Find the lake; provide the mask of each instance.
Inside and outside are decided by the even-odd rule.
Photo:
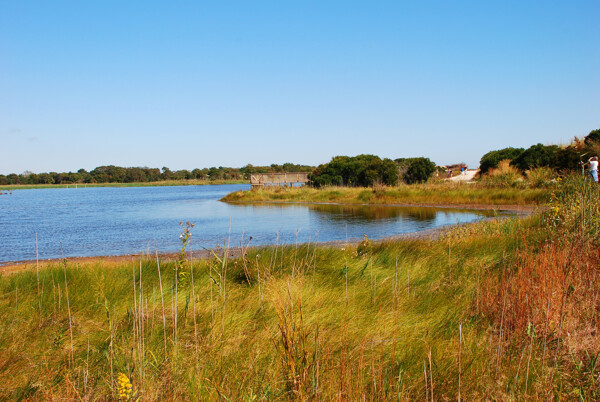
[[[286,204],[232,205],[217,201],[223,196],[236,190],[249,189],[249,185],[206,185],[208,186],[69,188],[19,190],[0,196],[0,262],[31,260],[36,259],[36,233],[38,239],[39,259],[49,259],[67,257],[133,254],[143,252],[173,252],[179,249],[180,222],[190,221],[196,225],[192,230],[192,249],[213,248],[228,241],[232,247],[252,236],[251,245],[316,241],[323,242],[362,238],[364,234],[373,239],[421,231],[452,224],[472,222],[494,215],[492,211],[406,207],[312,204]]]

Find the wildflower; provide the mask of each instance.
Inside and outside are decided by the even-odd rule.
[[[127,400],[131,397],[132,391],[132,385],[128,377],[123,373],[119,373],[117,378],[118,386],[119,399],[122,400]]]

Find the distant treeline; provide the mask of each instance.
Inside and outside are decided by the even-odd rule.
[[[315,168],[311,166],[288,163],[282,165],[274,164],[267,166],[254,166],[249,164],[241,168],[223,167],[213,167],[200,169],[171,171],[168,167],[159,168],[138,167],[100,166],[89,172],[84,169],[80,169],[76,172],[64,172],[60,173],[54,172],[36,174],[28,171],[18,174],[0,175],[0,185],[29,184],[63,184],[86,183],[119,183],[156,182],[170,180],[188,180],[192,179],[213,181],[222,180],[249,180],[251,174],[259,173],[298,172],[310,172]]]
[[[311,185],[318,187],[331,185],[348,186],[371,186],[375,184],[396,185],[400,182],[409,184],[429,181],[437,168],[435,163],[425,157],[390,159],[365,154],[352,157],[346,156],[334,156],[329,163],[322,164],[317,167],[288,163],[265,166],[254,166],[250,164],[240,168],[224,167],[214,167],[199,169],[173,171],[166,167],[161,168],[101,166],[89,172],[82,168],[75,172],[53,172],[36,174],[28,171],[18,174],[0,175],[0,185],[31,184],[118,183],[136,183],[185,180],[204,180],[209,181],[232,180],[250,180],[250,175],[255,173],[310,172]],[[592,131],[582,139],[576,138],[567,146],[535,144],[527,149],[511,147],[487,152],[480,160],[480,171],[482,175],[498,167],[501,161],[509,160],[511,166],[523,172],[536,168],[549,168],[556,172],[577,170],[582,168],[589,158],[600,154],[600,129]]]

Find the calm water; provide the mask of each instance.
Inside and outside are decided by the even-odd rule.
[[[192,249],[209,248],[224,244],[230,233],[230,245],[238,246],[242,238],[254,237],[251,244],[285,243],[340,240],[360,238],[366,233],[372,239],[429,229],[445,225],[475,221],[490,216],[491,212],[483,211],[405,207],[380,207],[325,205],[278,205],[270,204],[250,206],[231,205],[217,201],[232,190],[248,189],[250,185],[222,185],[218,186],[202,186],[42,189],[13,191],[12,195],[0,195],[0,262],[35,259],[35,238],[37,233],[40,259],[81,256],[118,255],[157,250],[162,252],[177,251],[179,246],[180,220],[194,223]]]

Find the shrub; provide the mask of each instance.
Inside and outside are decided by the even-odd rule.
[[[559,147],[555,145],[545,146],[539,143],[530,147],[522,153],[515,159],[511,163],[511,165],[516,167],[522,171],[525,171],[537,167],[552,166]]]
[[[522,180],[522,176],[517,168],[510,165],[510,160],[504,160],[499,162],[498,168],[490,170],[482,179],[482,183],[486,185],[497,187],[513,187],[517,185]]]
[[[527,171],[526,173],[527,179],[532,187],[538,188],[543,187],[547,187],[555,177],[555,172],[551,168],[545,167],[538,167],[540,168],[535,168]]]
[[[491,151],[487,153],[481,158],[480,163],[480,172],[482,175],[486,173],[491,169],[498,167],[500,161],[505,160],[513,160],[517,158],[520,154],[524,152],[524,148],[515,148],[510,147],[499,150]]]
[[[401,179],[408,184],[419,183],[427,181],[432,176],[436,169],[436,164],[428,158],[422,157],[418,157],[416,158],[404,158],[395,160],[398,165],[398,170],[399,170]]]
[[[585,137],[584,141],[586,145],[600,144],[600,129],[595,129],[597,130],[593,130]]]
[[[570,145],[564,148],[560,148],[556,151],[552,167],[558,171],[572,171],[576,170],[580,167],[582,155],[588,153],[583,150],[578,150],[574,145]]]

